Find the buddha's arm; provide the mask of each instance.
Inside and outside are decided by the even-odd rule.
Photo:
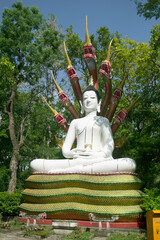
[[[114,149],[114,141],[112,135],[112,133],[109,121],[107,120],[109,119],[104,119],[104,123],[102,125],[102,140],[103,148],[102,150],[105,154],[107,158],[108,157],[112,156],[112,153]]]
[[[86,149],[82,149],[78,148],[71,149],[74,142],[76,138],[76,127],[77,121],[76,119],[72,121],[67,133],[66,138],[63,145],[62,150],[63,156],[66,158],[73,158],[84,157],[82,156],[86,157],[92,155],[90,151],[89,150],[89,154],[88,151]]]
[[[66,158],[73,158],[74,153],[71,149],[73,144],[76,137],[75,131],[76,127],[75,126],[75,121],[77,120],[73,120],[71,123],[66,136],[62,149],[63,156]]]

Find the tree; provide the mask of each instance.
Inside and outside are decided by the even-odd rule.
[[[20,120],[18,125],[15,123],[14,104],[19,85],[23,83],[33,84],[36,79],[36,69],[34,63],[30,64],[27,60],[27,56],[29,53],[29,47],[32,43],[34,38],[34,32],[38,29],[40,25],[42,20],[42,16],[38,13],[38,9],[34,7],[29,8],[27,7],[22,7],[22,3],[18,2],[13,5],[13,10],[5,9],[2,16],[2,24],[0,30],[0,35],[1,49],[0,56],[7,56],[12,64],[14,65],[15,69],[11,76],[12,80],[11,81],[10,87],[5,94],[6,100],[8,96],[8,102],[5,106],[5,112],[8,116],[9,120],[9,134],[13,148],[12,153],[10,164],[10,179],[8,191],[10,192],[14,192],[16,186],[17,174],[18,162],[17,157],[19,154],[21,147],[23,146],[26,135],[24,131],[24,123],[27,115],[23,115]],[[8,79],[5,80],[8,81]]]
[[[159,126],[160,118],[159,111],[160,91],[159,93],[160,73],[159,64],[160,54],[160,50],[159,49],[160,45],[159,26],[155,25],[151,31],[151,35],[149,45],[145,43],[132,44],[133,47],[130,46],[129,52],[133,54],[131,59],[129,54],[125,61],[123,55],[128,52],[124,49],[121,52],[122,45],[120,45],[117,49],[123,62],[123,63],[127,64],[127,58],[131,65],[130,66],[129,76],[128,80],[125,85],[129,89],[125,89],[127,94],[126,99],[130,96],[141,93],[143,94],[139,101],[141,103],[136,105],[131,112],[120,130],[117,134],[121,132],[128,132],[128,136],[125,143],[123,147],[117,151],[115,151],[116,156],[121,155],[127,155],[129,152],[129,156],[136,160],[137,166],[137,170],[140,176],[144,182],[144,185],[148,187],[152,187],[156,185],[159,178],[159,171],[160,167],[159,162],[159,141],[160,137]],[[118,61],[114,61],[113,69],[116,69],[114,65],[121,63]]]
[[[29,139],[34,135],[30,132],[32,120],[34,116],[35,104],[40,109],[43,104],[39,95],[41,93],[47,88],[47,96],[51,98],[49,94],[49,87],[53,92],[53,84],[50,85],[43,79],[48,77],[48,68],[52,68],[53,62],[55,66],[60,53],[60,46],[62,39],[62,35],[57,27],[56,29],[53,15],[51,16],[48,24],[47,20],[42,21],[42,15],[39,14],[39,10],[35,7],[23,7],[21,2],[18,2],[12,5],[13,9],[5,9],[2,16],[2,24],[0,30],[0,35],[1,49],[0,54],[4,60],[6,58],[9,64],[7,71],[8,75],[4,74],[5,61],[1,62],[3,65],[0,72],[3,78],[1,83],[3,91],[0,92],[0,99],[2,99],[3,107],[5,104],[5,112],[8,117],[8,121],[1,108],[3,129],[8,125],[9,132],[6,131],[10,139],[12,146],[12,150],[6,158],[11,159],[9,164],[10,166],[10,178],[8,190],[10,193],[15,191],[17,179],[17,170],[23,168],[22,166],[25,166],[25,161],[22,162],[22,157],[28,143],[27,138]],[[4,129],[1,134],[5,134]],[[59,68],[57,63],[57,72]]]
[[[159,17],[160,19],[160,0],[149,0],[145,1],[143,0],[134,0],[135,4],[136,2],[137,8],[137,14],[141,16],[142,15],[146,18],[144,19],[148,19],[155,18],[157,20]]]
[[[8,119],[5,114],[4,111],[4,105],[6,100],[4,97],[4,92],[7,93],[12,85],[14,84],[14,80],[12,77],[15,72],[15,68],[13,64],[8,60],[10,59],[6,57],[2,57],[0,60],[0,80],[1,78],[0,85],[0,103],[1,101],[0,108],[0,150],[1,154],[0,161],[0,173],[1,179],[0,179],[2,186],[1,191],[5,191],[7,189],[9,181],[9,160],[11,156],[11,150],[12,148],[9,136],[8,127]]]
[[[145,184],[148,188],[151,188],[159,185],[160,177],[159,173],[160,169],[159,158],[160,151],[159,147],[160,141],[160,130],[159,132],[160,124],[159,126],[160,120],[160,116],[159,112],[160,108],[159,101],[160,103],[160,70],[159,66],[160,54],[160,25],[155,25],[151,31],[151,36],[149,42],[149,52],[148,59],[146,59],[146,64],[148,65],[147,76],[148,82],[146,86],[144,86],[143,94],[143,98],[141,102],[142,105],[136,111],[132,113],[134,117],[138,119],[137,124],[137,137],[135,137],[135,147],[134,153],[137,159],[139,170],[140,168],[140,173],[144,180]],[[142,114],[139,117],[139,111]]]

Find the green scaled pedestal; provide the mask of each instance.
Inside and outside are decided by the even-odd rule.
[[[123,222],[134,222],[141,221],[143,215],[143,211],[140,206],[144,195],[140,190],[141,188],[141,181],[136,175],[128,173],[116,173],[112,174],[93,175],[89,174],[32,174],[26,181],[26,185],[28,188],[23,191],[23,196],[25,203],[21,204],[20,209],[28,215],[37,215],[46,211],[48,219],[59,219],[82,220],[89,220],[89,215],[90,213],[94,214],[96,218],[109,218],[116,215],[120,218],[116,221]]]

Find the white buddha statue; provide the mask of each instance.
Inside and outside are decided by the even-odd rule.
[[[70,125],[66,138],[63,145],[62,150],[63,156],[67,159],[52,160],[36,159],[31,162],[31,168],[35,171],[46,173],[86,173],[90,174],[94,173],[102,173],[125,172],[134,172],[136,168],[135,161],[129,158],[125,158],[113,159],[112,154],[114,147],[114,143],[110,126],[108,119],[97,115],[100,110],[100,99],[98,91],[92,86],[88,86],[83,93],[82,103],[82,107],[85,113],[85,117],[73,120]],[[77,147],[72,149],[72,145],[76,139]]]

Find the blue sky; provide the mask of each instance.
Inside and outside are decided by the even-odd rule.
[[[108,27],[111,33],[118,31],[124,38],[126,35],[131,39],[137,42],[148,42],[150,35],[150,31],[154,25],[159,23],[155,19],[146,20],[142,17],[137,16],[137,12],[135,3],[130,0],[21,0],[23,5],[32,6],[36,6],[40,9],[40,13],[43,14],[44,18],[48,18],[50,14],[54,14],[58,20],[57,23],[62,25],[63,29],[64,30],[73,24],[73,31],[78,33],[83,41],[85,37],[85,17],[88,16],[88,24],[89,34],[95,34],[97,29],[103,26]],[[0,0],[0,17],[5,7],[10,8],[14,2],[18,2],[15,0]]]

